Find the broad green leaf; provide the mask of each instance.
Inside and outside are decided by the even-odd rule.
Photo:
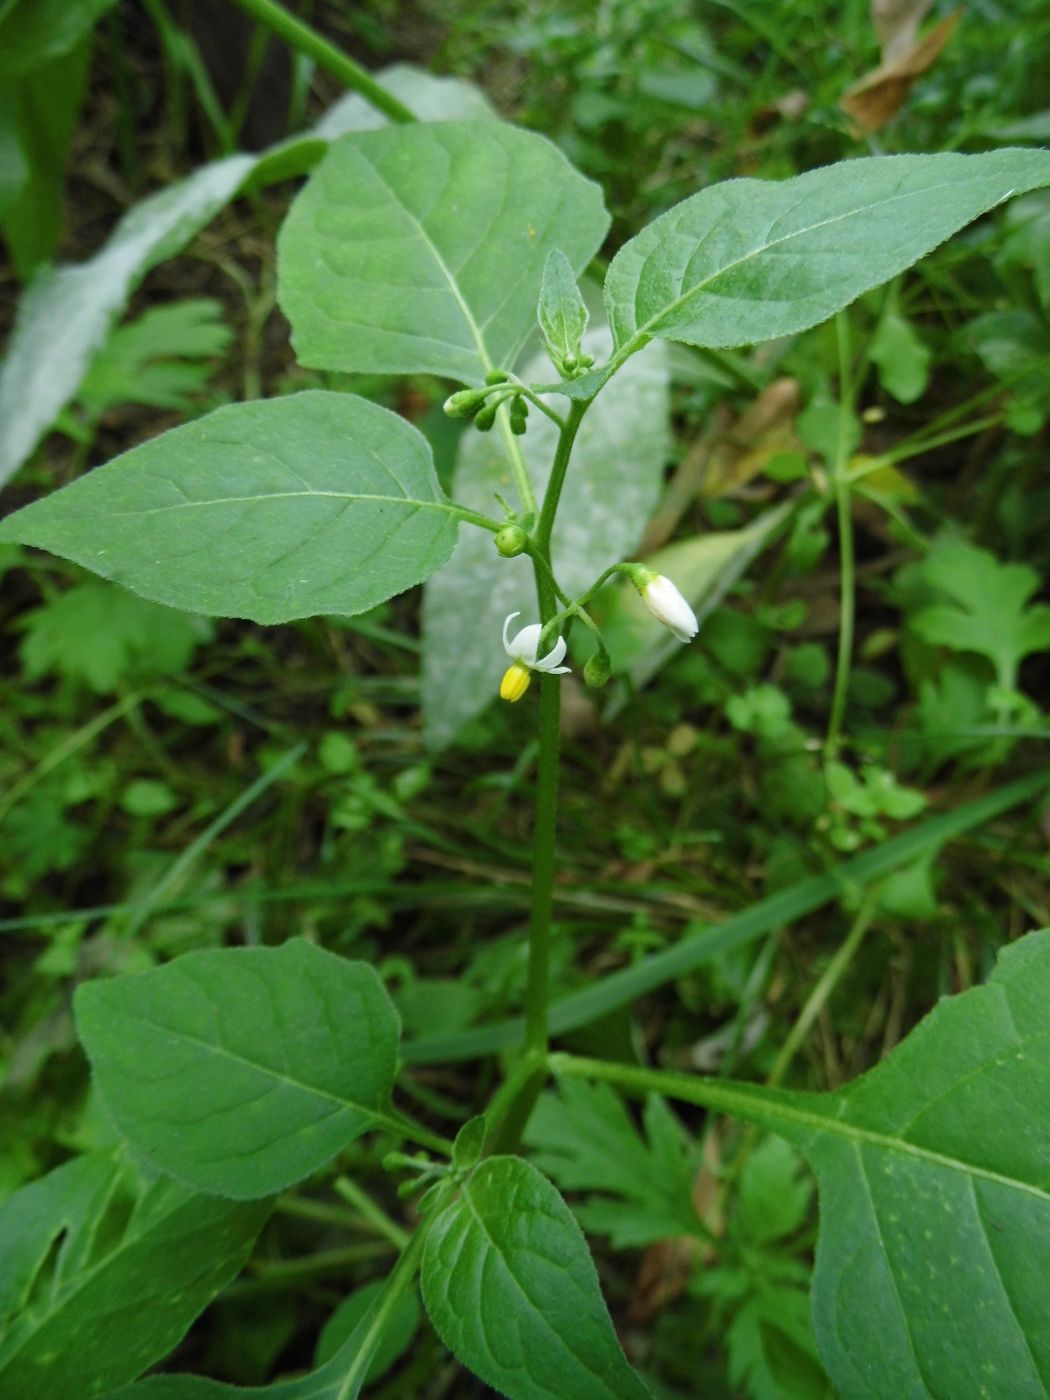
[[[779,182],[742,179],[711,186],[660,216],[619,251],[610,267],[604,291],[617,351],[657,336],[713,348],[739,346],[794,333],[821,322],[865,292],[901,272],[967,224],[1011,196],[1050,184],[1050,151],[1007,149],[974,156],[951,154],[875,157],[840,163]]]
[[[6,481],[29,455],[63,406],[73,397],[93,358],[136,285],[151,267],[180,250],[237,192],[256,162],[252,156],[234,155],[205,167],[130,209],[100,252],[84,263],[50,270],[37,278],[21,300],[6,359],[0,371],[0,484]]]
[[[587,1233],[607,1236],[615,1248],[638,1248],[661,1240],[697,1233],[698,1219],[691,1197],[699,1159],[691,1141],[664,1100],[657,1095],[647,1096],[641,1135],[626,1111],[622,1098],[606,1086],[566,1080],[559,1087],[559,1092],[542,1094],[524,1133],[537,1167],[548,1174],[562,1190],[594,1192],[574,1208],[576,1216]]]
[[[625,1360],[601,1295],[597,1275],[580,1228],[557,1191],[535,1167],[517,1157],[492,1157],[483,1162],[462,1187],[459,1197],[434,1220],[425,1244],[421,1281],[425,1306],[439,1336],[464,1365],[510,1400],[642,1400],[650,1393]]]
[[[555,573],[570,595],[587,589],[605,567],[631,554],[658,499],[668,450],[669,381],[664,350],[656,345],[623,367],[614,392],[597,399],[582,422],[564,488],[552,545]],[[426,585],[423,621],[424,658],[423,681],[424,730],[427,743],[436,748],[449,744],[463,726],[495,699],[506,661],[501,641],[501,627],[509,612],[520,612],[519,627],[538,617],[531,563],[526,557],[502,559],[487,533],[464,531],[452,562]],[[499,510],[495,493],[511,498],[515,489],[499,436],[467,430],[454,480],[454,492],[463,505],[489,513]],[[540,499],[547,481],[558,431],[552,421],[533,411],[521,442],[529,475]],[[593,353],[608,353],[608,333],[596,330],[585,336],[584,348]],[[544,358],[525,371],[550,372]]]
[[[817,1175],[822,1214],[813,1291],[814,1320],[824,1362],[841,1395],[876,1400],[1045,1396],[1050,1390],[1050,1337],[1045,1304],[1045,1267],[1050,1251],[1050,1038],[1050,929],[1005,947],[988,984],[942,1002],[882,1064],[838,1092],[810,1095],[627,1069],[609,1077],[760,1123],[798,1145]]]
[[[786,505],[771,509],[740,530],[705,534],[668,545],[644,561],[651,567],[671,578],[692,606],[702,628],[704,619],[713,611],[769,541],[790,510]],[[683,645],[649,611],[634,586],[624,581],[604,590],[594,608],[616,674],[626,674],[636,689],[645,685],[667,661],[680,652]],[[623,707],[625,695],[613,696],[606,713],[611,717]]]
[[[136,1182],[112,1156],[100,1154],[74,1160],[13,1195],[0,1209],[0,1392],[6,1400],[89,1400],[131,1380],[164,1355],[180,1340],[194,1318],[240,1269],[269,1210],[269,1203],[233,1203],[202,1195],[170,1180],[150,1183]]]
[[[841,898],[844,889],[858,890],[936,849],[948,841],[1047,791],[1050,786],[1050,768],[1044,767],[887,840],[823,873],[802,879],[717,924],[690,924],[681,938],[663,950],[597,980],[552,1002],[550,1020],[552,1033],[559,1035],[590,1023],[734,949],[738,949]],[[470,1059],[520,1044],[523,1031],[523,1019],[510,1018],[491,1024],[448,1033],[427,1035],[403,1045],[403,1059],[410,1064],[435,1064]]]
[[[560,246],[578,272],[598,250],[609,223],[599,188],[577,173],[554,146],[541,137],[495,121],[390,127],[349,136],[334,143],[293,205],[278,240],[279,298],[293,328],[293,343],[300,362],[314,368],[386,373],[429,372],[478,384],[493,365],[510,369],[533,325],[544,263],[551,246]]]
[[[275,948],[228,949],[191,953],[151,972],[81,985],[75,999],[77,1026],[105,1104],[128,1141],[151,1165],[211,1192],[240,1199],[269,1195],[312,1173],[373,1124],[387,1120],[398,1045],[398,1018],[376,974],[370,966],[341,959],[297,938]]]
[[[0,13],[0,53],[3,57],[3,73],[6,78],[26,73],[66,54],[86,38],[99,18],[115,4],[117,0],[14,0]]]
[[[73,398],[96,352],[142,277],[159,262],[175,254],[239,192],[304,174],[320,160],[332,138],[363,123],[362,111],[338,102],[315,129],[254,156],[239,154],[212,164],[129,210],[99,254],[81,265],[58,268],[36,283],[20,304],[15,331],[0,376],[0,485],[9,479],[34,448],[64,405]],[[470,85],[457,80],[432,78],[405,65],[377,73],[377,81],[403,98],[414,83],[419,113],[426,118],[485,117],[484,98]],[[15,197],[28,171],[0,91],[0,196]],[[25,11],[34,0],[22,0]]]
[[[52,550],[153,600],[190,611],[276,623],[310,615],[359,613],[421,581],[445,563],[455,546],[457,514],[439,490],[427,441],[410,424],[386,409],[350,395],[311,390],[283,398],[228,406],[143,444],[0,522],[0,537]]]

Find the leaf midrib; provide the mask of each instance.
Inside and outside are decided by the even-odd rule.
[[[818,230],[877,209],[883,209],[898,200],[915,197],[919,193],[924,197],[932,196],[942,189],[954,188],[959,181],[953,181],[931,186],[920,192],[899,193],[882,200],[855,208],[830,218],[822,220],[748,251],[739,257],[720,266],[700,282],[695,283],[675,300],[669,303],[631,334],[624,346],[643,341],[654,333],[652,328],[663,318],[675,312],[692,298],[698,296],[714,281],[754,258],[794,239],[806,236]],[[646,255],[643,266],[650,260],[651,253]]]
[[[416,230],[420,238],[433,257],[448,286],[450,291],[462,314],[474,341],[476,352],[486,373],[493,368],[481,330],[459,287],[456,277],[445,261],[443,256],[418,218],[410,211],[397,191],[384,177],[366,152],[359,151],[378,181],[402,211],[405,217]]]
[[[381,1109],[371,1107],[339,1094],[294,1078],[289,1075],[236,1053],[220,1043],[205,1040],[178,1029],[158,1023],[140,1015],[136,1015],[131,1018],[134,1022],[206,1051],[211,1055],[224,1057],[233,1062],[247,1067],[293,1088],[336,1104],[378,1122],[389,1124],[395,1121]]]
[[[415,508],[432,509],[459,516],[462,512],[451,503],[401,496],[391,496],[353,492],[321,491],[276,492],[236,497],[219,497],[196,501],[187,501],[142,509],[109,510],[106,517],[121,516],[137,517],[192,508],[211,508],[234,504],[255,504],[286,499],[330,498],[345,501],[359,501],[395,504]]]
[[[576,1363],[580,1365],[606,1388],[609,1396],[615,1396],[615,1391],[609,1390],[606,1377],[596,1371],[573,1350],[551,1324],[545,1314],[540,1311],[522,1285],[510,1265],[506,1251],[496,1242],[470,1194],[470,1183],[461,1192],[461,1198],[493,1252],[499,1259],[508,1277],[512,1282],[517,1293],[534,1316],[540,1320],[549,1336],[553,1338]]]
[[[556,1076],[560,1069],[574,1075],[648,1089],[682,1101],[691,1103],[774,1128],[777,1123],[829,1135],[918,1159],[931,1165],[955,1171],[1033,1196],[1050,1205],[1050,1191],[986,1167],[975,1165],[893,1135],[867,1128],[843,1118],[831,1117],[786,1103],[749,1085],[745,1094],[728,1084],[701,1080],[694,1085],[681,1076],[660,1071],[628,1070],[607,1074],[603,1063],[555,1053],[549,1061]],[[846,1108],[849,1099],[840,1096],[839,1103]]]

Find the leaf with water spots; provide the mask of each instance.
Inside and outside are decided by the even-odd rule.
[[[1050,1391],[1050,1323],[1045,1302],[1050,1246],[1050,928],[1007,946],[987,984],[943,1001],[878,1067],[834,1093],[806,1094],[649,1071],[611,1071],[577,1061],[575,1072],[622,1081],[759,1123],[798,1145],[817,1174],[822,1218],[813,1289],[814,1322],[824,1362],[840,1393],[849,1400],[1001,1400],[1042,1400]]]

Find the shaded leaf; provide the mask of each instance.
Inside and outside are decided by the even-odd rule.
[[[278,240],[279,297],[293,328],[293,343],[300,362],[309,367],[387,373],[431,372],[478,384],[492,366],[511,367],[533,324],[544,263],[551,246],[559,245],[579,272],[599,248],[609,222],[599,188],[575,171],[556,148],[542,137],[494,121],[401,126],[345,137],[333,145],[293,205]]]
[[[697,1155],[692,1143],[663,1099],[649,1095],[644,1112],[644,1138],[635,1127],[620,1097],[606,1086],[593,1086],[581,1081],[564,1081],[557,1092],[541,1095],[524,1135],[538,1167],[552,1177],[562,1190],[596,1192],[575,1208],[575,1214],[586,1231],[607,1236],[616,1248],[636,1248],[656,1241],[696,1233],[698,1224],[691,1193],[697,1169]]]
[[[407,422],[386,409],[349,395],[310,390],[288,397],[229,406],[146,442],[0,523],[0,537],[51,550],[160,603],[204,613],[274,623],[317,614],[359,613],[421,581],[448,560],[456,541],[456,512],[441,496],[426,439]]]
[[[425,1244],[422,1274],[423,1301],[437,1332],[453,1353],[485,1382],[514,1400],[644,1400],[650,1393],[625,1360],[608,1315],[584,1237],[565,1202],[536,1168],[517,1157],[492,1157],[483,1162],[462,1187],[460,1196],[435,1219]]]
[[[75,999],[77,1028],[91,1061],[99,1092],[124,1136],[152,1165],[206,1190],[241,1199],[269,1195],[315,1171],[362,1132],[387,1116],[398,1044],[398,1019],[376,973],[370,966],[341,959],[297,938],[278,947],[214,950],[188,954],[151,972],[81,985]]]
[[[269,1202],[237,1204],[197,1194],[176,1182],[132,1183],[111,1156],[100,1154],[73,1160],[12,1196],[0,1209],[0,1300],[5,1318],[0,1349],[0,1391],[7,1400],[68,1400],[73,1395],[89,1400],[135,1377],[169,1351],[222,1286],[239,1271],[270,1208]]]
[[[34,681],[43,676],[56,673],[86,683],[98,694],[113,693],[124,679],[177,674],[186,668],[196,647],[211,636],[211,625],[206,621],[148,601],[106,583],[89,581],[54,595],[40,607],[27,612],[19,622],[26,633],[19,650],[27,681]]]
[[[1050,1388],[1050,1330],[1047,1326],[1042,1279],[1050,1247],[1050,1063],[1047,1003],[1050,998],[1050,929],[1005,947],[988,984],[942,1002],[883,1063],[839,1091],[809,1094],[617,1068],[610,1077],[759,1123],[798,1145],[817,1175],[822,1215],[813,1291],[814,1319],[823,1359],[841,1395],[879,1400],[926,1400],[932,1393],[965,1400],[988,1396],[1040,1397]]]

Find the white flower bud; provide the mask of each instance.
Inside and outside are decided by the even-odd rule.
[[[686,643],[694,638],[698,630],[697,618],[687,601],[672,581],[665,576],[653,573],[639,590],[648,609],[662,624],[669,628],[681,642]]]

